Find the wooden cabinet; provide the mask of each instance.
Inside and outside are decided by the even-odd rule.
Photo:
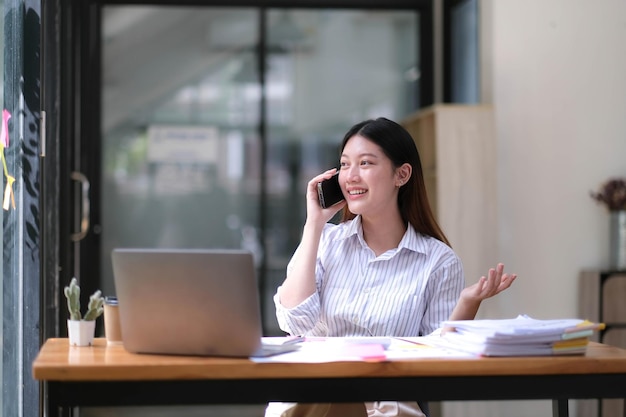
[[[619,347],[626,348],[626,271],[617,271],[585,270],[580,272],[579,283],[579,309],[580,317],[592,321],[605,323],[606,327],[595,335],[593,340]],[[621,417],[622,404],[624,400],[602,400],[600,404],[596,399],[591,401],[581,401],[579,415],[583,417]]]
[[[467,280],[473,283],[498,261],[493,257],[497,252],[496,149],[492,106],[483,105],[440,104],[419,111],[402,121],[403,126],[411,133],[417,145],[423,168],[429,200],[439,223],[455,251],[462,260]],[[489,314],[481,307],[482,313]]]

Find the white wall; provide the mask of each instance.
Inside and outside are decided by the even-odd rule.
[[[609,213],[589,197],[589,192],[611,176],[626,176],[626,0],[481,0],[482,50],[482,91],[484,102],[493,104],[495,113],[498,175],[499,259],[506,264],[506,270],[518,273],[519,278],[508,292],[489,302],[481,312],[495,318],[507,318],[524,312],[536,318],[577,317],[577,280],[581,268],[604,268],[608,265]],[[522,402],[445,404],[446,416],[502,416],[513,417],[550,415],[550,401]]]
[[[577,314],[577,277],[581,268],[602,268],[608,265],[608,212],[589,197],[589,191],[596,188],[610,176],[626,176],[626,20],[626,3],[622,0],[492,0],[492,39],[483,46],[492,48],[492,80],[498,150],[498,192],[500,228],[499,239],[500,257],[511,270],[520,273],[520,280],[501,305],[504,316],[524,312],[540,318],[572,316]]]

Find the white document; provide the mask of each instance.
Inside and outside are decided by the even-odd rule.
[[[255,357],[249,358],[255,362],[306,363],[316,363],[350,361],[386,361],[410,359],[448,357],[471,357],[471,354],[446,348],[437,347],[425,342],[426,337],[402,338],[373,338],[332,337],[328,338],[304,338],[299,342],[300,350],[267,357]],[[285,338],[276,338],[275,343],[283,343]],[[263,342],[272,343],[272,338],[263,338]]]

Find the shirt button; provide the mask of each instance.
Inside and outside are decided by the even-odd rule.
[[[369,288],[365,288],[364,291],[365,294],[367,294],[371,291],[370,290]]]
[[[353,319],[353,323],[357,324],[359,321],[358,315],[357,317],[356,315]]]

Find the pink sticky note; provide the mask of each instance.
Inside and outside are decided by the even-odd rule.
[[[9,146],[8,122],[11,117],[11,115],[9,111],[5,109],[3,111],[3,118],[2,127],[0,135],[0,141],[3,145],[6,148],[10,147]]]
[[[360,358],[365,361],[379,361],[386,360],[385,350],[383,346],[379,344],[347,344],[341,347],[341,356],[352,357],[356,357]]]

